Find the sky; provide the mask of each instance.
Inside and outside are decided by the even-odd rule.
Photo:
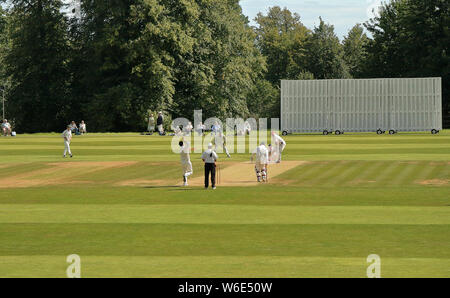
[[[244,14],[248,16],[252,25],[256,25],[253,20],[259,12],[267,13],[269,7],[275,6],[286,7],[292,12],[296,12],[300,15],[302,23],[311,29],[318,25],[320,16],[328,23],[334,25],[336,34],[342,39],[354,25],[358,23],[362,24],[374,16],[373,10],[380,6],[382,2],[390,0],[239,0]],[[73,2],[73,0],[62,0],[66,2]]]
[[[278,6],[287,8],[291,11],[299,14],[303,24],[312,29],[319,24],[320,15],[325,22],[334,25],[336,34],[342,39],[354,25],[358,23],[362,24],[374,16],[373,9],[381,6],[382,0],[241,0],[240,3],[244,14],[249,17],[252,25],[256,25],[253,20],[259,12],[267,13],[269,7]]]

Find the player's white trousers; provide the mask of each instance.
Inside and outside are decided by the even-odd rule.
[[[261,177],[262,175],[264,178],[267,174],[267,164],[259,163],[261,162],[256,162],[255,167],[255,169],[257,177]]]
[[[228,157],[230,157],[229,151],[226,146],[223,146],[225,152]]]
[[[182,166],[183,174],[186,178],[187,177],[193,174],[193,171],[192,164],[189,160],[189,162],[182,163]]]
[[[68,152],[70,156],[71,155],[72,155],[70,147],[70,142],[68,141],[64,141],[65,148],[64,153],[64,155],[65,157]]]
[[[281,162],[282,154],[282,153],[284,150],[286,146],[287,145],[283,143],[279,145],[279,151],[278,162]]]

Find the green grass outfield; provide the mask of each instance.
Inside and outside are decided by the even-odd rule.
[[[286,137],[288,145],[284,153],[284,160],[308,161],[271,179],[271,184],[245,187],[220,187],[215,191],[194,187],[182,188],[174,186],[180,181],[179,157],[170,152],[170,137],[140,136],[133,134],[92,134],[74,137],[72,145],[73,159],[62,159],[63,144],[59,134],[20,135],[15,138],[0,137],[0,277],[66,277],[66,256],[73,254],[81,255],[81,277],[366,277],[367,255],[378,254],[381,258],[381,273],[383,277],[450,277],[450,130],[434,136],[428,133],[407,133],[395,135],[351,134],[340,136],[298,135]],[[202,176],[202,165],[198,154],[193,154],[195,177]],[[232,162],[248,161],[249,155],[242,154],[221,162],[225,166],[231,166]],[[123,180],[140,180],[159,182],[135,186],[120,186]]]

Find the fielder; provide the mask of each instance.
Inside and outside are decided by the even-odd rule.
[[[214,137],[213,141],[215,146],[215,151],[219,150],[217,149],[221,147],[222,147],[228,158],[231,158],[231,156],[228,149],[227,148],[227,140],[225,134],[222,132],[218,132],[218,134]]]
[[[268,182],[267,177],[269,158],[269,151],[267,147],[266,148],[265,143],[261,143],[256,149],[252,155],[251,160],[256,162],[255,163],[255,170],[258,182]]]
[[[65,149],[64,151],[63,158],[65,158],[68,152],[71,159],[73,156],[71,152],[70,145],[70,144],[72,137],[71,127],[72,126],[68,125],[66,130],[62,133],[62,136],[64,140]]]
[[[277,134],[274,132],[272,132],[272,137],[274,146],[273,151],[278,151],[278,158],[276,162],[277,163],[281,163],[281,156],[286,146],[286,142]]]
[[[157,128],[160,136],[166,135],[165,134],[164,129],[163,124],[164,126],[164,118],[162,113],[161,110],[158,114],[157,121]]]
[[[246,134],[250,135],[251,133],[252,128],[249,122],[247,121],[245,121],[244,126],[244,134]]]
[[[188,186],[188,177],[193,174],[193,169],[192,164],[190,160],[190,144],[187,142],[180,141],[179,143],[180,149],[180,157],[183,174],[183,186]]]

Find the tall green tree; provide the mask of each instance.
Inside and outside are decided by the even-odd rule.
[[[262,78],[256,82],[250,93],[248,95],[248,102],[249,116],[256,119],[263,118],[280,118],[280,93],[278,88],[274,86],[268,81]]]
[[[247,18],[243,14],[238,0],[214,0],[212,1],[207,1],[208,5],[202,5],[201,21],[211,30],[211,35],[213,42],[207,49],[210,53],[207,64],[211,65],[214,73],[214,82],[208,90],[207,98],[213,99],[207,104],[203,104],[203,107],[206,111],[207,116],[214,116],[215,112],[219,117],[232,116],[247,116],[249,112],[247,105],[248,94],[262,74],[265,69],[265,59],[255,47],[254,41],[255,37],[253,30],[249,27]],[[202,43],[202,39],[198,40]]]
[[[161,1],[148,0],[144,1],[138,1],[132,6],[131,24],[139,31],[130,41],[132,71],[134,75],[134,81],[139,83],[146,92],[153,108],[159,108],[172,111],[174,103],[175,87],[177,80],[177,74],[184,60],[192,55],[195,42],[194,31],[195,21],[200,12],[197,4],[192,0],[172,1]],[[185,81],[188,85],[193,82]]]
[[[203,108],[210,98],[208,91],[214,82],[214,70],[211,62],[213,38],[210,28],[203,21],[201,7],[211,2],[190,0],[174,1],[163,0],[161,1],[139,1],[133,6],[131,22],[138,31],[136,39],[130,41],[132,56],[133,71],[137,78],[148,91],[148,95],[154,97],[152,101],[155,107],[171,111],[175,117],[187,117],[192,118],[193,110]]]
[[[282,9],[277,6],[269,8],[267,15],[259,13],[255,20],[257,24],[255,31],[257,34],[257,45],[261,52],[267,58],[267,69],[266,78],[273,84],[279,86],[281,79],[296,79],[307,67],[307,61],[306,42],[310,35],[310,31],[302,24],[299,15],[290,11],[286,8]]]
[[[344,50],[337,36],[334,31],[334,26],[327,24],[320,18],[320,25],[314,29],[312,35],[308,40],[307,51],[308,70],[318,79],[337,79],[348,78],[349,74],[343,57],[344,55]]]
[[[4,84],[5,74],[5,68],[4,59],[7,52],[8,45],[7,44],[8,37],[7,34],[7,14],[5,10],[0,6],[0,86],[1,88]]]
[[[6,75],[6,69],[4,59],[5,61],[5,56],[8,50],[8,46],[7,25],[7,15],[5,10],[0,6],[0,90],[0,100],[3,100],[3,96],[5,95],[6,91],[7,80]],[[2,116],[4,111],[2,110],[0,117]],[[5,113],[5,117],[7,117],[6,115]],[[3,110],[3,104],[2,107]],[[6,106],[5,109],[6,111]]]
[[[5,55],[7,51],[7,17],[6,12],[0,5],[0,72],[1,74],[4,69],[3,61],[2,59]]]
[[[38,0],[34,1],[12,0],[10,12],[10,47],[6,54],[5,60],[6,68],[6,75],[11,78],[12,84],[9,93],[9,110],[21,131],[28,132],[61,130],[66,122],[65,113],[71,108],[68,99],[67,80],[68,76],[67,63],[67,42],[66,38],[67,22],[61,11],[63,4],[60,0]]]
[[[368,47],[368,58],[366,62],[366,75],[370,77],[418,77],[439,76],[443,78],[444,114],[448,116],[450,109],[450,82],[450,60],[449,56],[450,36],[450,3],[446,0],[393,0],[382,7],[380,16],[371,20],[364,25],[372,33],[373,38]]]
[[[237,0],[189,0],[175,1],[163,0],[161,1],[139,1],[134,5],[131,22],[140,31],[130,43],[133,54],[133,71],[138,74],[144,84],[153,88],[148,91],[149,95],[159,95],[155,100],[162,108],[167,109],[173,113],[175,117],[183,117],[192,118],[194,109],[202,109],[206,117],[214,116],[221,117],[232,115],[248,115],[246,96],[264,67],[264,59],[254,46],[254,34],[242,12]]]
[[[369,42],[369,38],[367,36],[364,32],[364,28],[359,24],[357,24],[350,30],[348,34],[345,38],[343,42],[344,56],[344,60],[348,68],[350,75],[354,78],[360,78],[363,74],[363,70],[367,56],[367,52],[366,48]]]
[[[206,116],[248,115],[247,95],[265,67],[265,61],[254,45],[255,36],[242,12],[237,0],[220,1],[216,0],[147,0],[113,1],[85,0],[82,6],[82,19],[73,22],[70,36],[73,49],[71,67],[73,78],[71,85],[77,108],[74,110],[89,118],[90,127],[96,130],[133,130],[142,126],[142,120],[148,109],[161,109],[171,112],[175,118],[180,116],[192,118],[194,109],[203,109]]]
[[[129,42],[135,33],[129,22],[131,15],[131,5],[136,1],[113,0],[109,1],[93,0],[84,0],[82,4],[82,18],[73,20],[70,32],[71,50],[71,60],[70,67],[72,75],[71,85],[73,101],[73,107],[71,116],[75,119],[83,119],[87,121],[91,129],[100,131],[123,130],[137,129],[142,123],[146,108],[144,104],[140,104],[145,95],[133,81]]]

